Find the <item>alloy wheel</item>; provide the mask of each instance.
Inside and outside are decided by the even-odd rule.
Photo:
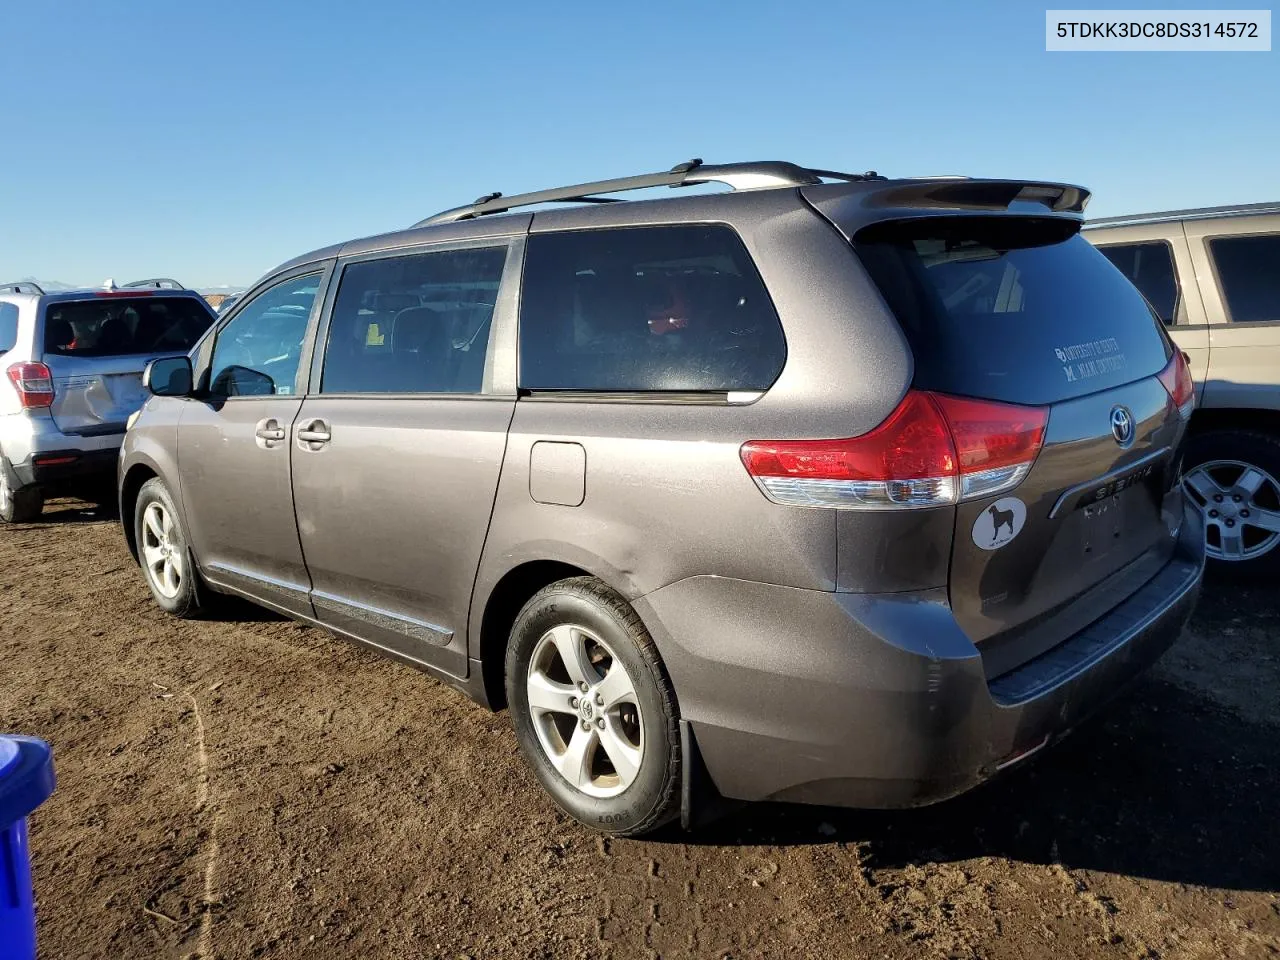
[[[157,591],[167,599],[174,599],[181,589],[184,572],[184,561],[183,552],[176,542],[173,519],[164,505],[157,501],[147,505],[143,515],[141,549],[147,574]]]
[[[1280,542],[1280,483],[1266,471],[1245,462],[1233,460],[1213,460],[1197,465],[1184,475],[1183,488],[1204,514],[1206,533],[1206,551],[1210,557],[1229,562],[1252,560],[1271,552]]]
[[[637,777],[644,755],[643,726],[635,687],[619,658],[601,638],[583,626],[562,623],[548,631],[539,640],[530,659],[526,683],[529,707],[539,744],[554,768],[575,788],[592,797],[611,798],[623,793]]]

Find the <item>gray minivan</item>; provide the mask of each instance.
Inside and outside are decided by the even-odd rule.
[[[776,162],[708,166],[694,160],[671,171],[509,197],[493,194],[398,232],[326,248],[288,262],[255,285],[186,358],[153,363],[145,376],[153,395],[128,433],[118,467],[123,528],[158,605],[179,617],[204,613],[219,593],[238,594],[419,667],[493,708],[510,707],[519,743],[540,783],[571,816],[607,832],[637,835],[680,815],[687,825],[719,797],[872,806],[923,805],[965,790],[1060,738],[1171,644],[1192,610],[1204,568],[1203,526],[1178,485],[1180,451],[1194,391],[1185,360],[1134,286],[1079,234],[1087,191],[1061,184],[840,174]],[[620,192],[715,182],[732,190],[622,203]]]

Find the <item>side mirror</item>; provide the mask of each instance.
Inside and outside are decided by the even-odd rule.
[[[275,381],[268,375],[247,366],[232,365],[221,370],[211,385],[211,393],[218,397],[271,395],[275,393]]]
[[[172,397],[187,397],[193,392],[193,370],[189,357],[182,356],[152,360],[146,366],[143,373],[143,385],[152,395]]]

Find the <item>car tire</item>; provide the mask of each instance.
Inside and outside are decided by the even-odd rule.
[[[565,812],[585,825],[614,836],[635,836],[653,831],[679,814],[681,760],[677,698],[651,638],[632,606],[596,578],[578,577],[557,582],[536,593],[518,614],[510,636],[505,665],[507,699],[520,748],[542,786]]]
[[[1221,579],[1280,579],[1280,437],[1260,431],[1223,429],[1206,431],[1190,438],[1183,460],[1183,486],[1189,498],[1205,515],[1208,572]],[[1233,544],[1236,534],[1240,537],[1238,550]]]
[[[133,519],[138,558],[146,581],[157,604],[167,613],[178,618],[189,619],[199,617],[205,609],[198,571],[171,495],[161,479],[153,477],[142,486],[137,499]]]
[[[44,503],[43,493],[36,487],[19,487],[16,475],[7,459],[0,455],[0,522],[9,523],[28,523],[37,521],[42,514]]]

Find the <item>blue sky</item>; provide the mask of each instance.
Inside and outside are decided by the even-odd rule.
[[[669,167],[682,160],[792,159],[817,166],[900,175],[951,173],[1069,180],[1093,189],[1092,216],[1163,208],[1280,199],[1279,53],[1045,53],[1044,5],[1025,3],[644,4],[477,2],[69,2],[8,0],[0,72],[0,280],[29,276],[78,283],[168,274],[192,285],[247,284],[283,260],[323,244],[395,228],[495,189],[506,193]]]

